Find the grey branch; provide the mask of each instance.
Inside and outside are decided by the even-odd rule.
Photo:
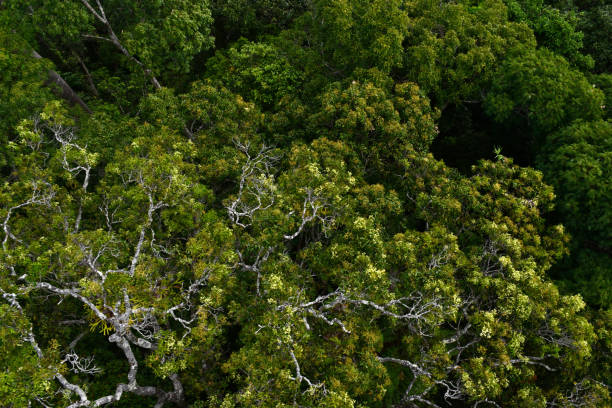
[[[105,27],[108,37],[94,36],[89,35],[85,37],[98,39],[110,42],[123,54],[130,60],[137,64],[149,78],[155,89],[161,89],[161,85],[153,73],[151,69],[147,67],[131,53],[127,49],[121,42],[115,33],[105,13],[105,11],[100,1],[96,0],[96,4],[97,8],[93,6],[88,0],[82,0],[81,1],[92,15]]]
[[[574,349],[576,348],[575,342],[573,338],[567,334],[567,333],[562,327],[556,328],[551,328],[549,324],[549,320],[548,315],[542,326],[538,330],[539,336],[547,342],[553,344],[563,347]]]
[[[163,313],[170,316],[182,326],[186,329],[186,331],[183,336],[184,337],[191,332],[191,328],[197,317],[197,310],[194,310],[193,297],[199,293],[201,288],[206,284],[210,275],[210,270],[206,270],[201,277],[192,282],[185,292],[183,292],[183,301],[167,310]],[[190,314],[188,318],[184,318],[178,314],[182,312]]]
[[[62,154],[62,167],[74,177],[81,173],[84,173],[84,179],[82,185],[82,192],[86,194],[89,183],[93,163],[89,162],[86,147],[82,147],[75,143],[76,135],[74,128],[64,126],[60,124],[52,123],[45,123],[45,127],[50,130],[54,138],[61,146],[60,150]],[[79,229],[82,216],[82,211],[83,199],[82,197],[75,222],[74,230],[76,233]],[[70,164],[68,156],[70,151],[76,151],[80,154],[81,163]],[[38,126],[41,122],[35,120],[35,130],[39,131]]]
[[[58,86],[60,92],[58,92],[60,97],[61,97],[67,101],[72,105],[77,104],[84,110],[89,114],[93,113],[91,109],[88,106],[70,86],[56,71],[50,69],[47,74],[48,78],[45,84],[54,84]],[[35,59],[42,59],[42,56],[34,50],[33,50],[31,54]]]
[[[56,368],[54,377],[55,377],[63,388],[75,394],[79,397],[79,401],[70,405],[70,408],[74,408],[82,406],[87,406],[89,402],[87,395],[83,389],[77,385],[70,383]],[[24,340],[30,344],[40,360],[44,357],[43,353],[36,340],[31,327],[25,332]],[[9,293],[0,288],[0,292],[5,300],[8,301],[9,305],[15,309],[21,314],[23,314],[23,310],[17,299],[17,295],[13,293]]]
[[[293,240],[302,232],[306,225],[315,220],[317,220],[321,222],[324,228],[326,228],[330,226],[335,219],[329,215],[322,215],[321,213],[323,209],[331,207],[327,203],[325,199],[319,196],[315,195],[312,189],[308,188],[305,189],[306,195],[302,206],[301,221],[297,230],[291,234],[284,235],[284,239],[289,240]]]
[[[257,273],[256,284],[256,292],[257,296],[261,296],[260,295],[261,265],[266,262],[269,257],[275,249],[275,247],[268,247],[267,249],[261,248],[258,251],[256,258],[252,263],[248,264],[244,260],[242,252],[239,250],[235,250],[239,258],[239,262],[235,266],[243,269],[248,271]]]
[[[382,363],[391,363],[400,365],[409,368],[412,374],[412,378],[406,390],[402,399],[402,403],[414,402],[415,401],[420,402],[432,407],[440,407],[428,398],[428,394],[434,389],[433,385],[429,386],[419,392],[413,394],[412,391],[419,378],[426,378],[435,385],[444,390],[444,399],[449,403],[453,400],[463,400],[466,396],[459,380],[450,381],[446,379],[440,380],[436,379],[431,372],[426,367],[426,362],[422,361],[418,363],[412,362],[408,360],[391,357],[377,357],[377,360]],[[445,369],[447,375],[456,370],[459,366],[453,365]]]
[[[300,366],[292,348],[289,347],[289,353],[293,362],[295,369],[295,373],[296,371],[295,377],[289,377],[298,383],[298,386],[302,382],[306,382],[310,388],[319,388],[323,386],[322,382],[313,384],[313,382],[302,374]]]
[[[594,387],[599,386],[602,390],[607,389],[609,392],[612,388],[606,384],[590,378],[584,378],[583,380],[575,384],[573,388],[563,396],[559,396],[547,402],[547,408],[577,408],[597,406],[598,404],[603,402]]]
[[[342,290],[339,289],[328,294],[320,296],[313,300],[308,302],[286,303],[278,306],[278,310],[291,306],[323,321],[329,325],[338,325],[346,333],[351,333],[340,319],[328,316],[329,313],[339,307],[348,305],[361,306],[373,309],[381,314],[407,323],[411,329],[420,334],[425,335],[421,327],[427,317],[434,312],[442,310],[442,305],[439,299],[426,300],[420,292],[416,292],[408,296],[392,300],[386,303],[381,304],[365,299],[353,298],[346,295]],[[305,315],[303,319],[308,330],[310,327]]]
[[[34,285],[38,289],[44,289],[60,296],[70,296],[80,301],[91,310],[98,318],[111,324],[116,331],[107,339],[118,346],[122,351],[129,365],[129,370],[127,376],[127,383],[121,383],[117,385],[114,393],[91,401],[81,388],[68,382],[60,373],[55,376],[63,387],[79,395],[80,400],[70,405],[69,408],[73,408],[89,406],[97,407],[115,402],[120,400],[124,392],[129,392],[141,396],[150,396],[157,397],[156,407],[161,407],[167,402],[182,404],[184,400],[184,394],[182,385],[177,375],[173,374],[169,377],[173,385],[173,391],[167,392],[157,387],[139,385],[136,380],[139,364],[131,348],[131,344],[147,349],[155,349],[157,345],[148,340],[135,336],[131,331],[135,326],[137,332],[142,333],[152,330],[151,339],[159,326],[152,313],[154,309],[148,308],[133,308],[126,289],[124,290],[123,313],[119,310],[120,303],[112,307],[104,306],[111,310],[111,317],[107,316],[89,299],[81,294],[78,288],[63,289],[44,282]],[[74,372],[91,374],[99,372],[97,368],[91,366],[91,360],[78,357],[75,352],[67,354],[64,362],[68,363]],[[17,297],[8,295],[5,298],[12,302]],[[137,318],[143,314],[146,318]]]
[[[88,307],[100,320],[104,321],[108,321],[107,317],[91,300],[80,294],[80,289],[76,288],[64,289],[56,287],[48,283],[44,282],[38,282],[34,287],[34,288],[47,290],[48,291],[61,296],[67,296],[72,297],[78,300]]]
[[[509,360],[509,364],[525,364],[536,365],[542,367],[548,371],[553,372],[557,371],[557,369],[553,368],[549,365],[542,362],[542,361],[551,356],[537,357],[526,356],[519,359],[513,359]],[[498,365],[497,363],[493,365]]]
[[[250,152],[250,145],[247,143],[243,143],[238,140],[234,140],[237,149],[245,155],[247,160],[242,167],[237,197],[226,206],[229,218],[235,224],[243,228],[246,228],[251,225],[255,213],[269,208],[274,204],[274,178],[272,174],[273,164],[279,159],[272,154],[272,149],[266,145],[262,145],[257,154],[253,157]]]
[[[129,275],[133,276],[141,254],[143,244],[145,239],[145,235],[147,230],[151,225],[153,221],[153,216],[154,212],[168,205],[163,202],[155,202],[152,193],[148,190],[147,194],[149,202],[149,206],[147,210],[147,218],[145,224],[141,228],[138,242],[133,256],[131,262],[129,271]]]
[[[102,370],[93,364],[93,357],[81,357],[77,355],[74,351],[70,351],[72,352],[66,354],[62,363],[67,363],[71,372],[78,374],[79,373],[87,374],[91,375],[100,373]]]

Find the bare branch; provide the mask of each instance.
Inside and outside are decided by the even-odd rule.
[[[115,33],[111,25],[99,0],[96,0],[97,9],[93,7],[89,1],[85,0],[81,0],[81,1],[89,11],[99,22],[105,26],[108,36],[109,37],[103,37],[87,35],[87,38],[93,38],[111,42],[116,48],[130,60],[137,64],[149,78],[155,89],[161,89],[161,85],[150,68],[146,67],[142,62],[131,53],[127,49],[121,42]]]
[[[350,333],[341,320],[337,318],[327,316],[330,312],[347,305],[362,306],[374,309],[383,315],[408,323],[409,327],[416,332],[422,335],[426,335],[422,327],[428,315],[432,314],[433,312],[442,310],[442,305],[439,299],[426,300],[420,292],[416,292],[409,296],[392,300],[384,304],[380,304],[364,299],[357,299],[346,296],[340,289],[325,295],[322,295],[311,301],[307,302],[297,302],[291,303],[287,302],[278,306],[277,309],[281,310],[288,307],[293,307],[323,321],[331,326],[337,325],[346,333]],[[305,315],[303,320],[307,329],[311,328]]]
[[[88,357],[84,358],[79,356],[73,351],[65,355],[64,360],[60,363],[68,363],[70,371],[77,374],[80,373],[92,375],[97,374],[102,372],[102,370],[93,364],[93,357]]]
[[[69,296],[74,298],[80,301],[90,309],[100,320],[104,321],[108,321],[107,316],[99,310],[97,306],[90,300],[84,296],[79,293],[81,291],[77,288],[65,289],[58,288],[48,283],[44,282],[39,282],[33,287],[39,289],[43,289],[62,296]]]
[[[597,406],[603,402],[600,396],[595,388],[598,387],[609,392],[612,388],[608,385],[590,378],[584,378],[582,381],[575,383],[574,388],[562,396],[559,396],[550,401],[548,401],[546,406],[550,408],[577,408]]]
[[[548,371],[553,372],[557,371],[557,369],[553,368],[546,364],[541,361],[545,359],[552,356],[536,357],[526,356],[519,359],[512,359],[507,362],[513,364],[525,364],[536,365],[542,367]],[[493,365],[498,365],[497,363]]]
[[[577,348],[574,340],[562,327],[556,328],[551,328],[549,322],[548,316],[544,321],[543,325],[538,330],[538,335],[547,342],[552,344],[573,349]]]
[[[264,248],[260,248],[257,254],[256,258],[254,262],[250,264],[245,263],[242,252],[238,250],[235,250],[239,258],[239,262],[235,266],[247,271],[254,272],[257,274],[256,283],[256,293],[259,297],[260,295],[261,265],[266,262],[269,257],[274,251],[275,247],[268,247],[264,253]]]
[[[433,385],[426,388],[420,392],[413,394],[412,391],[414,386],[419,378],[426,378],[431,382],[444,390],[444,399],[448,402],[454,400],[463,400],[466,396],[459,380],[452,381],[447,379],[439,380],[433,376],[432,372],[425,367],[425,362],[415,363],[407,360],[390,357],[377,357],[377,360],[382,363],[394,363],[409,368],[412,373],[412,379],[408,386],[402,399],[402,403],[417,401],[432,407],[440,407],[432,401],[427,395],[434,389]],[[457,370],[458,366],[455,365],[446,367],[446,376],[448,379],[450,373]]]
[[[48,72],[48,78],[45,84],[54,84],[58,86],[60,92],[54,91],[56,93],[61,97],[67,101],[72,105],[77,104],[84,110],[89,114],[92,114],[93,112],[89,107],[80,97],[60,75],[55,71],[50,69]],[[39,53],[32,49],[31,55],[36,59],[42,59],[42,57]]]
[[[165,311],[164,314],[169,315],[186,329],[186,331],[183,336],[184,337],[190,333],[192,324],[197,320],[197,311],[193,311],[193,306],[192,299],[206,283],[210,275],[210,271],[206,270],[201,277],[192,282],[185,292],[183,292],[183,301]],[[177,314],[181,312],[187,312],[190,314],[189,318],[183,318]]]
[[[63,388],[75,394],[79,397],[80,401],[70,405],[70,407],[88,406],[89,402],[87,395],[83,389],[77,385],[70,383],[56,368],[55,373],[55,377]],[[39,359],[43,359],[43,353],[35,338],[31,326],[24,337],[24,340],[31,345]],[[8,301],[9,305],[15,309],[21,314],[23,314],[23,310],[17,299],[17,295],[13,293],[7,293],[0,287],[0,292],[3,298]]]
[[[334,218],[329,215],[321,215],[321,211],[329,206],[323,198],[315,195],[312,189],[308,188],[305,190],[306,196],[303,203],[301,215],[301,223],[297,230],[292,234],[283,235],[285,240],[294,240],[303,230],[306,225],[312,221],[317,220],[321,222],[325,228],[332,224]]]
[[[278,157],[271,155],[272,149],[264,144],[253,158],[250,153],[250,146],[248,143],[244,144],[238,140],[234,140],[237,149],[243,153],[247,159],[242,168],[239,184],[239,190],[237,196],[226,208],[231,221],[242,228],[246,228],[251,225],[255,212],[270,208],[274,203],[274,178],[272,174],[273,165],[278,159]]]
[[[290,379],[296,381],[299,386],[303,381],[307,383],[309,388],[315,388],[315,389],[324,387],[323,383],[314,383],[308,378],[303,375],[298,361],[292,348],[289,347],[288,350],[294,365],[296,374],[295,373],[295,377],[290,377]]]

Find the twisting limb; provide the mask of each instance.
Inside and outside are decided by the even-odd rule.
[[[481,270],[483,275],[492,277],[499,276],[504,276],[504,269],[499,260],[501,249],[498,242],[488,239],[483,245],[481,259]]]
[[[420,328],[426,317],[434,312],[442,309],[442,305],[439,299],[426,300],[420,292],[416,292],[408,296],[392,300],[384,304],[380,304],[364,299],[352,298],[344,294],[344,292],[339,289],[328,294],[320,296],[313,300],[308,302],[298,303],[293,304],[287,303],[278,306],[278,310],[291,306],[321,320],[330,325],[338,325],[346,333],[350,333],[342,321],[337,318],[328,317],[327,314],[338,307],[347,305],[362,306],[374,309],[383,315],[408,323],[409,327],[414,331],[422,335],[427,334]],[[308,329],[310,327],[305,315],[303,321]]]
[[[239,250],[235,250],[239,258],[239,262],[235,266],[247,271],[254,272],[257,274],[256,283],[256,292],[257,296],[260,296],[261,265],[266,262],[269,257],[274,251],[275,247],[269,247],[266,249],[260,248],[257,254],[256,258],[254,262],[250,264],[245,263],[242,252]]]
[[[45,142],[44,130],[51,132],[52,140],[60,145],[61,156],[60,160],[63,168],[75,178],[82,173],[84,174],[81,189],[83,194],[87,193],[87,189],[89,185],[91,172],[94,165],[88,153],[86,148],[75,143],[77,136],[74,128],[50,121],[43,120],[37,115],[33,120],[34,133],[39,137],[35,142],[28,141],[28,145],[35,151],[39,151],[41,144]],[[78,212],[75,222],[73,231],[78,232],[82,216],[83,206],[83,198],[81,195]],[[73,151],[79,152],[79,160],[75,163],[70,162],[78,160],[69,159],[69,153]]]
[[[420,402],[432,407],[440,407],[432,401],[428,395],[434,388],[434,385],[436,385],[444,390],[443,398],[450,404],[450,401],[464,399],[466,395],[463,391],[459,380],[450,381],[445,379],[441,380],[436,379],[430,370],[425,367],[426,362],[422,360],[419,364],[408,360],[389,357],[377,357],[377,360],[382,363],[391,363],[400,365],[409,368],[412,374],[412,378],[402,398],[401,403],[404,404],[411,402]],[[419,378],[426,378],[434,384],[429,386],[413,395],[412,391]],[[458,366],[452,365],[445,368],[447,379],[452,372],[457,370]]]
[[[79,288],[66,289],[58,288],[43,281],[33,286],[38,289],[44,289],[60,296],[69,296],[78,300],[90,309],[99,319],[112,325],[115,331],[107,339],[121,349],[129,365],[127,377],[127,383],[121,383],[117,385],[114,393],[91,401],[79,386],[67,382],[61,375],[55,376],[62,386],[80,396],[80,401],[74,403],[69,407],[74,408],[85,406],[97,407],[115,402],[120,400],[124,392],[129,392],[141,396],[150,396],[157,397],[156,406],[161,407],[166,403],[184,404],[184,393],[182,385],[177,375],[173,374],[169,377],[173,385],[173,391],[168,392],[156,387],[138,385],[136,378],[139,365],[130,344],[146,349],[155,349],[157,345],[148,340],[134,335],[131,331],[136,325],[139,333],[154,331],[149,336],[152,340],[155,335],[158,325],[152,314],[154,310],[150,308],[133,308],[126,289],[122,301],[113,306],[103,305],[112,314],[108,317],[89,299],[80,293]],[[69,353],[64,361],[70,364],[74,370],[90,374],[97,372],[96,367],[90,367],[90,362],[81,359],[73,353]],[[151,314],[148,318],[139,320],[136,316],[147,313]],[[123,303],[124,311],[120,312],[119,305]],[[8,296],[9,300],[15,297]]]
[[[304,391],[304,393],[315,390],[322,390],[323,394],[327,393],[324,382],[314,382],[304,375],[302,368],[296,355],[294,349],[295,341],[291,335],[283,335],[282,338],[278,335],[278,331],[285,332],[287,328],[293,325],[289,322],[285,322],[285,325],[263,325],[259,324],[255,334],[258,335],[262,330],[269,329],[276,333],[276,342],[281,349],[286,349],[288,353],[295,371],[295,376],[288,376],[289,379],[296,382],[298,390],[303,381],[308,385],[308,389]]]
[[[55,373],[54,376],[63,388],[75,394],[79,397],[79,401],[70,405],[69,408],[75,408],[89,405],[90,402],[85,391],[80,387],[70,382],[56,369],[54,369]],[[43,359],[44,355],[34,336],[32,328],[30,327],[25,335],[23,339],[31,345],[39,360]],[[10,306],[17,310],[21,314],[23,315],[23,310],[17,299],[17,295],[13,293],[9,293],[0,288],[0,293],[4,299],[8,302]]]
[[[145,237],[146,231],[151,225],[153,221],[153,215],[155,211],[168,205],[163,202],[155,202],[152,193],[149,191],[147,191],[147,195],[149,202],[149,206],[147,210],[147,219],[145,224],[141,227],[139,239],[133,256],[130,264],[129,275],[134,276],[136,266],[137,266],[141,252]]]
[[[62,159],[62,167],[74,177],[78,175],[82,172],[84,176],[83,182],[81,188],[83,193],[87,193],[93,163],[89,163],[87,159],[87,152],[86,147],[82,147],[75,143],[76,136],[74,128],[64,126],[60,124],[52,123],[48,123],[44,126],[51,131],[56,142],[61,145]],[[70,150],[78,151],[84,158],[83,163],[69,164],[68,154]],[[78,232],[82,216],[83,204],[83,197],[81,197],[77,216],[75,221],[74,232]],[[41,122],[35,121],[35,130],[39,132],[38,125]]]
[[[183,301],[167,310],[163,313],[170,316],[176,321],[187,331],[183,334],[183,338],[191,332],[192,324],[197,320],[197,311],[193,311],[193,303],[192,299],[207,282],[210,276],[210,271],[206,270],[201,277],[192,282],[185,292],[183,294]],[[190,315],[189,318],[184,318],[178,315],[178,313],[187,311]]]
[[[432,256],[429,262],[428,261],[427,269],[431,271],[439,268],[447,264],[449,257],[450,257],[449,252],[449,245],[444,245],[440,251]]]
[[[548,316],[544,321],[543,325],[538,329],[538,335],[548,343],[555,344],[559,346],[564,347],[575,349],[576,345],[574,339],[568,335],[566,331],[559,328],[556,330],[550,327],[549,322]]]
[[[447,346],[454,345],[446,351],[450,354],[455,354],[455,362],[457,365],[461,361],[463,352],[467,350],[481,341],[481,336],[471,332],[472,326],[470,322],[468,309],[478,301],[477,297],[469,296],[461,302],[459,306],[459,315],[456,322],[446,322],[455,330],[454,334],[449,337],[442,340],[442,343]]]
[[[87,331],[83,331],[68,345],[68,350],[73,350],[80,341],[87,333]],[[85,321],[83,319],[82,323],[78,323],[81,324],[85,323]]]
[[[461,354],[478,344],[482,339],[480,335],[475,332],[469,318],[470,314],[469,309],[475,306],[482,308],[482,300],[469,294],[458,306],[457,312],[458,316],[446,323],[455,330],[447,338],[441,339],[441,343],[447,347],[446,353],[453,356],[453,363],[443,368],[444,376],[439,373],[440,368],[426,359],[414,361],[393,357],[377,357],[378,362],[398,364],[410,369],[413,375],[411,380],[406,388],[405,395],[397,408],[416,403],[434,407],[438,407],[433,396],[441,396],[448,402],[455,400],[467,400],[467,394],[461,381],[462,364],[467,360]],[[489,359],[487,363],[490,367],[530,365],[536,366],[553,373],[559,370],[552,364],[548,363],[547,359],[554,359],[559,358],[551,355],[542,356],[523,356],[505,361],[498,361]],[[567,346],[574,344],[565,335],[557,333],[553,336],[550,332],[548,341]],[[486,398],[471,402],[473,408],[484,406],[501,407],[498,403],[492,400]],[[426,379],[425,383],[434,384],[424,390],[414,386],[419,382],[418,378]],[[549,407],[574,407],[574,405],[549,403]],[[548,328],[547,322],[542,328]],[[428,355],[424,350],[422,355]],[[436,378],[445,378],[440,381]]]
[[[149,245],[152,253],[156,258],[161,259],[167,260],[169,255],[172,255],[173,251],[162,245],[156,243],[155,230],[151,228],[151,239]]]
[[[482,405],[480,404],[487,404],[494,407],[499,408],[501,408],[501,406],[495,402],[487,398],[487,399],[476,401],[473,406],[473,408],[477,408],[478,407]]]
[[[301,222],[298,228],[294,233],[282,236],[287,240],[293,240],[301,233],[307,224],[315,220],[321,221],[324,227],[329,226],[333,221],[333,217],[328,215],[320,215],[322,209],[329,207],[329,206],[323,198],[315,195],[312,189],[308,188],[306,190],[306,196],[303,203],[301,215]]]
[[[105,220],[106,225],[109,232],[113,231],[113,225],[121,222],[121,219],[116,219],[116,214],[119,208],[115,207],[112,211],[109,208],[109,202],[107,197],[105,195],[102,205],[98,209],[104,214]]]
[[[444,375],[439,374],[440,367],[428,358],[426,350],[422,350],[423,357],[417,361],[412,361],[401,358],[391,357],[377,357],[378,362],[397,364],[409,368],[412,374],[401,401],[396,407],[413,406],[419,406],[415,403],[437,408],[441,408],[435,401],[434,396],[443,392],[442,397],[451,406],[453,401],[466,400],[467,396],[459,375],[462,361],[461,356],[462,352],[476,344],[480,341],[480,337],[470,332],[472,326],[468,318],[468,309],[478,300],[474,296],[468,296],[468,298],[462,301],[458,306],[459,317],[456,321],[456,325],[451,325],[456,331],[440,342],[444,345],[453,347],[447,350],[447,354],[456,354],[453,362],[442,368]],[[427,306],[428,302],[424,302],[421,294],[417,292],[410,296],[417,301],[416,311],[426,311],[429,307],[430,312],[438,311],[442,313],[442,304],[440,299],[435,299]],[[423,336],[429,336],[425,329],[432,329],[431,323],[424,327],[420,327],[417,333]],[[423,390],[421,381],[428,385]],[[419,312],[408,315],[420,316]],[[436,259],[441,259],[440,256],[436,256]],[[444,249],[439,255],[444,253]],[[422,321],[422,316],[418,321]]]
[[[130,344],[126,338],[115,332],[109,337],[109,341],[116,344],[123,352],[129,364],[128,379],[128,384],[122,383],[117,385],[114,394],[109,395],[99,398],[93,402],[93,406],[96,407],[114,402],[119,401],[124,392],[130,392],[140,396],[156,396],[158,399],[155,406],[160,408],[167,402],[172,402],[178,404],[182,404],[184,400],[183,388],[178,378],[175,374],[171,376],[174,389],[171,393],[152,386],[139,386],[136,379],[138,368],[138,362],[131,348]]]
[[[73,50],[72,53],[77,59],[83,70],[86,76],[87,81],[90,88],[90,89],[94,95],[94,96],[98,97],[99,93],[94,83],[93,79],[89,70],[83,60],[76,51]]]
[[[116,260],[122,259],[123,248],[113,230],[113,225],[118,222],[114,210],[106,200],[101,207],[109,232],[105,233],[97,230],[77,234],[81,213],[69,217],[77,220],[74,230],[68,216],[64,217],[65,233],[68,241],[72,242],[82,252],[75,255],[75,260],[83,267],[87,268],[87,281],[96,283],[101,290],[91,294],[69,275],[67,283],[61,281],[63,266],[53,267],[48,273],[54,280],[25,284],[17,294],[43,291],[59,297],[60,302],[67,298],[74,299],[94,315],[93,321],[104,324],[104,336],[121,350],[130,367],[125,382],[117,385],[113,393],[96,399],[90,397],[85,389],[67,380],[58,369],[54,377],[63,389],[70,391],[72,398],[69,408],[101,406],[119,401],[124,392],[157,398],[157,408],[169,403],[183,405],[184,393],[179,376],[173,372],[168,377],[172,386],[171,392],[158,387],[140,385],[136,380],[139,366],[135,347],[150,351],[158,349],[160,326],[156,318],[166,315],[166,311],[139,305],[140,300],[130,299],[127,284],[119,298],[112,296],[103,285],[109,273],[134,275],[149,247],[149,234],[152,253],[167,252],[162,243],[155,243],[153,226],[157,211],[166,206],[167,191],[161,189],[156,185],[150,185],[142,170],[119,174],[126,185],[133,184],[144,193],[143,212],[141,223],[134,231],[136,236],[126,254],[125,264],[122,269],[114,269]],[[59,145],[57,156],[59,164],[73,177],[77,176],[82,183],[78,188],[79,192],[87,192],[94,160],[78,142],[72,128],[34,118],[37,136],[33,138],[31,147],[36,151],[41,148],[44,136],[52,135],[51,140]],[[3,233],[1,250],[10,254],[12,241],[19,241],[19,234],[11,229],[17,210],[28,205],[43,205],[51,208],[54,191],[52,185],[44,182],[34,182],[32,197],[17,205],[4,209],[0,223]],[[196,300],[208,277],[207,273],[182,291],[180,303],[167,313],[188,329],[197,316]],[[75,374],[90,375],[98,373],[100,369],[94,365],[92,357],[79,356],[74,349],[81,336],[79,336],[62,352],[61,363]],[[32,345],[39,359],[44,358],[31,330],[23,337]],[[2,295],[14,308],[18,306],[17,295],[6,294],[3,290]],[[109,257],[112,264],[110,268],[104,265]],[[164,182],[172,183],[171,177],[167,177]]]
[[[108,270],[102,274],[113,273],[126,273],[134,277],[136,268],[140,259],[145,241],[147,231],[151,230],[151,226],[153,223],[153,218],[156,211],[169,205],[163,201],[158,201],[154,198],[153,189],[145,183],[144,177],[141,171],[136,171],[125,175],[121,175],[123,183],[127,186],[130,183],[136,183],[144,190],[148,200],[147,214],[144,222],[140,228],[138,236],[138,240],[135,247],[133,255],[129,263],[129,267],[117,269]],[[112,212],[109,211],[107,199],[99,209],[104,213],[106,222],[109,232],[113,231],[113,224],[121,222],[114,218],[117,208]],[[153,250],[155,251],[154,236],[154,232],[152,232],[153,237],[151,244]]]
[[[81,263],[100,278],[101,283],[105,282],[109,273],[128,273],[124,270],[101,270],[99,263],[99,259],[104,255],[109,254],[114,257],[118,257],[119,254],[114,245],[118,244],[118,241],[114,235],[111,235],[107,242],[105,242],[96,249],[93,248],[93,245],[80,241],[76,241],[76,244],[79,248],[83,256]]]
[[[290,307],[303,312],[304,314],[302,318],[307,331],[311,329],[310,325],[307,318],[308,314],[322,321],[331,326],[337,325],[341,328],[343,332],[349,334],[351,333],[340,319],[333,317],[327,317],[328,310],[333,308],[342,302],[332,302],[326,305],[325,302],[328,300],[338,296],[342,292],[336,291],[329,294],[320,296],[313,300],[314,301],[299,303],[301,302],[293,303],[286,302],[277,307],[277,310],[283,310]],[[332,305],[329,307],[324,307],[328,305]]]
[[[93,364],[93,357],[86,357],[84,358],[79,356],[73,351],[69,352],[71,353],[67,353],[61,363],[67,363],[71,372],[76,373],[80,373],[92,375],[102,372],[102,370]]]
[[[46,400],[41,397],[35,397],[34,400],[38,403],[44,408],[53,408]],[[30,401],[28,401],[28,408],[31,408],[32,406],[32,402]]]
[[[548,371],[554,372],[558,370],[549,366],[541,361],[551,356],[538,357],[526,356],[519,359],[513,359],[509,360],[509,364],[525,364],[536,365],[542,367]],[[497,363],[493,365],[498,365]]]
[[[35,283],[34,288],[39,289],[43,289],[58,295],[63,296],[67,296],[72,297],[78,300],[88,307],[100,320],[104,321],[108,321],[109,318],[88,298],[80,294],[80,289],[76,288],[66,289],[58,288],[46,282],[40,282],[36,284]]]
[[[377,360],[382,363],[387,363],[389,362],[401,365],[410,369],[415,377],[422,376],[420,375],[430,376],[431,374],[426,370],[418,365],[407,360],[400,359],[391,357],[377,357]]]
[[[578,408],[595,406],[603,402],[600,397],[594,389],[597,385],[603,390],[612,391],[612,387],[606,384],[587,377],[575,384],[573,388],[566,395],[556,397],[552,400],[547,402],[546,408]]]
[[[385,304],[380,305],[371,301],[362,299],[345,299],[345,301],[351,304],[367,306],[372,308],[384,315],[400,320],[413,320],[418,321],[423,319],[435,311],[442,310],[442,306],[439,299],[425,300],[424,296],[419,292],[415,292],[409,296],[396,299],[390,301]],[[398,308],[398,312],[392,311]]]
[[[307,383],[310,388],[319,388],[324,387],[323,383],[314,383],[308,378],[303,375],[298,361],[292,348],[288,346],[288,350],[295,368],[295,373],[296,371],[295,377],[290,377],[290,379],[297,382],[298,386],[303,382]]]
[[[2,226],[4,233],[4,238],[2,242],[3,250],[7,251],[8,240],[11,239],[18,241],[18,238],[13,235],[10,229],[10,219],[15,210],[31,205],[50,205],[51,200],[55,194],[49,183],[42,181],[34,182],[32,184],[32,196],[24,202],[8,208],[7,213],[3,221]],[[44,190],[40,188],[41,186],[45,189]]]
[[[253,217],[256,212],[270,208],[274,203],[274,194],[273,177],[272,173],[273,165],[279,158],[271,154],[273,149],[264,144],[253,158],[250,152],[250,144],[234,140],[237,149],[245,155],[247,159],[242,168],[237,196],[226,208],[230,220],[235,224],[243,228],[249,227],[252,223]]]
[[[133,55],[121,42],[115,33],[106,15],[104,8],[99,0],[95,0],[95,8],[89,0],[81,0],[82,3],[93,16],[99,22],[105,27],[107,33],[107,37],[87,34],[83,35],[84,38],[109,42],[115,46],[123,55],[140,67],[145,74],[149,79],[155,89],[158,90],[162,88],[162,86],[150,67],[148,67],[140,60]],[[193,138],[194,134],[185,124],[182,129],[186,136]],[[86,71],[86,67],[83,64],[83,67]]]
[[[338,326],[346,334],[352,333],[340,318],[331,315],[334,311],[343,310],[350,305],[374,309],[382,315],[393,318],[406,324],[414,332],[423,336],[429,336],[423,328],[427,318],[431,314],[442,309],[441,299],[426,300],[420,292],[416,292],[411,295],[379,304],[369,300],[349,297],[341,289],[318,297],[311,301],[304,302],[300,300],[301,293],[292,299],[277,306],[277,310],[281,311],[289,308],[302,314],[302,320],[307,330],[312,330],[308,318],[311,317],[319,320],[330,326]]]

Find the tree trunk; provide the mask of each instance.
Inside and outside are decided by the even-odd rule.
[[[45,83],[48,85],[54,84],[58,86],[53,89],[56,94],[67,101],[72,105],[78,104],[84,110],[89,114],[92,114],[93,112],[88,106],[61,76],[55,71],[50,69],[48,72],[48,78]],[[43,57],[34,50],[33,50],[31,54],[34,58],[39,59]]]

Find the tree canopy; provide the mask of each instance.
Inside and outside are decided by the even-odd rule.
[[[611,24],[606,4],[545,1],[327,1],[212,1],[3,0],[0,9],[0,407],[320,407],[324,408],[429,407],[610,407],[612,328],[612,127],[608,106],[612,93],[608,38],[598,32]]]

